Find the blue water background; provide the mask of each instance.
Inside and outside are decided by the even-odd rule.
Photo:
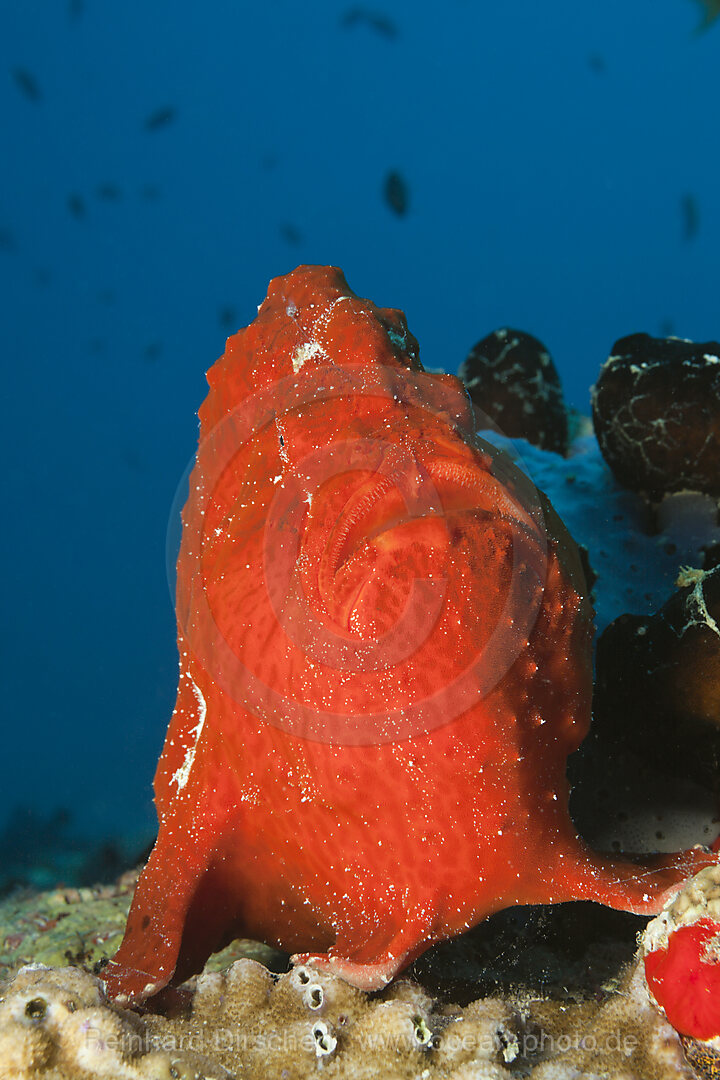
[[[530,331],[548,343],[571,402],[587,410],[589,387],[616,337],[639,330],[708,339],[720,337],[717,255],[720,238],[718,108],[719,24],[699,35],[700,7],[689,0],[606,0],[602,3],[379,0],[366,8],[330,3],[145,0],[18,0],[1,5],[0,61],[2,144],[0,179],[0,347],[3,365],[1,730],[0,827],[18,805],[47,815],[67,807],[79,829],[101,836],[152,830],[151,780],[176,692],[175,624],[165,574],[164,548],[170,506],[197,439],[196,411],[205,393],[204,372],[222,351],[226,334],[251,320],[271,278],[303,262],[340,264],[354,290],[381,305],[404,308],[426,364],[455,371],[474,342],[501,323]],[[382,198],[385,175],[394,168],[406,181],[410,206],[401,217]],[[176,111],[169,120],[148,131],[148,117],[167,107]],[[393,22],[395,37],[372,23],[376,11]]]

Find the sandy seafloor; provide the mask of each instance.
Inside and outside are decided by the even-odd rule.
[[[574,903],[547,908],[523,908],[503,912],[461,937],[430,950],[405,974],[423,989],[395,989],[354,1004],[341,1032],[334,1006],[310,1017],[295,976],[286,975],[265,987],[262,1008],[243,1016],[248,1031],[285,1031],[287,1061],[251,1050],[200,1055],[199,1064],[169,1075],[224,1076],[347,1076],[482,1077],[679,1076],[686,1067],[679,1042],[643,997],[631,975],[637,936],[648,920],[589,904]],[[680,566],[701,567],[704,550],[720,541],[715,501],[695,495],[672,496],[651,514],[641,498],[617,487],[585,422],[566,460],[517,440],[487,436],[505,447],[549,497],[578,543],[586,547],[595,574],[594,598],[599,632],[621,613],[648,614],[658,609],[671,595]],[[10,980],[23,964],[75,965],[90,971],[118,946],[137,873],[128,868],[141,857],[143,837],[121,837],[108,844],[87,846],[73,835],[72,823],[60,812],[48,822],[20,812],[0,836],[3,882],[0,903],[0,978]],[[32,982],[30,991],[13,983],[0,1007],[0,1077],[49,1076],[161,1076],[166,1065],[145,1053],[130,1059],[101,1057],[75,1058],[63,1041],[62,1007],[53,1003],[69,990],[62,976],[41,970],[19,977]],[[609,760],[605,803],[593,803],[592,792],[584,801],[582,830],[594,847],[638,851],[655,849],[659,822],[667,851],[714,839],[715,805],[700,788],[671,789],[662,777],[648,779],[639,812],[635,777],[624,776],[622,762]],[[441,1051],[448,1024],[477,1016],[472,1001],[492,997],[504,1036],[490,1055],[451,1059]],[[193,982],[180,1020],[149,1019],[154,1036],[194,1030],[190,1002],[199,1010],[194,1022],[207,1034],[224,1009],[234,1016],[229,976],[213,975],[212,1008]],[[384,1017],[398,1011],[401,1049],[393,1056],[355,1054],[351,1025],[385,1004]],[[616,1051],[594,1059],[586,1047],[558,1051],[557,1041],[565,1029],[576,1038],[599,1030],[610,1007],[616,1029],[647,1045],[625,1055],[627,1071],[622,1073]],[[211,961],[207,970],[220,971],[242,957],[237,982],[261,978],[247,958],[280,973],[287,970],[287,957],[259,943],[239,942]],[[77,989],[77,1008],[95,1009],[93,1024],[124,1024],[103,1005],[91,976]],[[327,1052],[294,1050],[301,1024],[325,1022]],[[24,1073],[18,1044],[46,1027],[53,1052],[37,1052]],[[527,1050],[540,1028],[553,1033],[553,1053]],[[40,1023],[21,1011],[37,998],[47,1003]],[[398,1001],[412,1004],[409,1029],[404,1030]],[[337,990],[318,977],[329,1003]],[[625,812],[622,801],[632,789],[632,815]],[[268,1013],[266,1001],[278,1000]]]

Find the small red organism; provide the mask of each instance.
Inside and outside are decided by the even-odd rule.
[[[645,970],[648,986],[657,1002],[661,1005],[670,1023],[681,1034],[705,1041],[720,1036],[720,924],[707,919],[703,919],[693,924],[679,927],[670,935],[667,947],[648,954],[645,958]]]
[[[365,989],[378,989],[433,943],[458,934],[503,907],[585,898],[638,913],[655,913],[679,881],[710,859],[702,848],[639,866],[592,852],[578,837],[567,810],[566,759],[588,732],[591,696],[591,614],[576,548],[544,496],[501,454],[476,437],[470,401],[456,377],[424,372],[403,315],[356,297],[337,268],[302,267],[272,282],[254,323],[229,339],[225,353],[208,374],[210,392],[200,411],[200,441],[184,512],[176,598],[180,668],[178,697],[154,783],[160,835],[137,887],[121,948],[105,970],[108,992],[119,1002],[141,1000],[201,969],[210,954],[238,935],[270,942]]]
[[[646,980],[651,994],[664,1011],[669,1021],[681,1035],[704,1041],[720,1038],[720,863],[716,862],[697,873],[668,903],[660,915],[648,924],[642,939]]]

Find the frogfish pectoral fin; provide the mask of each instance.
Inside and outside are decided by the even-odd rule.
[[[591,900],[615,909],[642,915],[658,914],[671,894],[682,886],[683,882],[706,866],[716,862],[716,857],[708,848],[698,845],[685,851],[633,857],[613,858],[587,849],[573,865],[569,858],[562,868],[563,878],[560,887],[565,894],[562,899]]]

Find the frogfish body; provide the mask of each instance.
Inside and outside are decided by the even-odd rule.
[[[700,848],[645,867],[593,853],[577,835],[567,810],[566,760],[588,730],[591,699],[591,615],[575,547],[548,502],[504,456],[476,437],[471,402],[456,377],[424,372],[402,314],[357,298],[338,269],[306,266],[273,281],[255,322],[229,339],[225,353],[210,370],[177,567],[179,693],[155,779],[159,837],[137,888],[121,947],[104,972],[109,993],[119,1001],[139,1001],[201,969],[209,954],[239,935],[264,940],[368,990],[381,987],[425,949],[510,905],[587,899],[639,913],[656,913],[677,882],[712,859]]]

